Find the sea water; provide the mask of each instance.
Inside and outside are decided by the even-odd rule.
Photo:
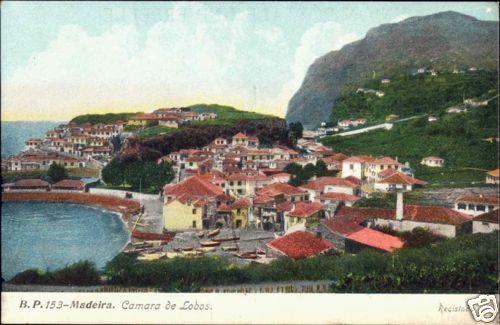
[[[8,280],[19,272],[32,268],[55,270],[68,264],[84,260],[88,260],[94,262],[98,268],[103,268],[107,262],[119,253],[129,240],[128,231],[120,216],[115,213],[83,205],[66,203],[22,202],[3,202],[1,216],[1,271],[3,279]]]

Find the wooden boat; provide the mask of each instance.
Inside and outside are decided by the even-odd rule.
[[[138,260],[143,260],[150,261],[157,260],[165,256],[165,254],[163,253],[151,253],[147,254],[143,254],[137,257]]]
[[[220,242],[210,241],[204,241],[200,242],[200,244],[202,247],[210,247],[219,246],[220,244]]]
[[[183,256],[182,253],[176,252],[167,252],[166,255],[167,258],[173,258]]]
[[[196,251],[203,252],[213,252],[217,249],[214,247],[199,247],[201,248],[197,248]]]
[[[264,255],[267,253],[263,250],[261,249],[256,249],[256,254],[260,255]]]
[[[227,251],[237,251],[238,249],[238,247],[236,246],[222,246],[222,248],[221,246],[222,250]]]
[[[244,252],[236,254],[239,258],[246,259],[256,259],[257,257],[256,251],[247,251],[249,252]]]
[[[139,239],[146,240],[154,240],[169,241],[173,240],[174,235],[173,237],[171,234],[151,233],[147,233],[134,230],[132,233],[132,237]]]
[[[128,254],[132,254],[141,253],[146,251],[146,248],[128,248],[130,249],[126,249],[122,252]]]
[[[145,241],[142,241],[138,242],[132,242],[131,244],[136,247],[139,246],[146,244],[146,243]]]
[[[209,231],[207,235],[208,237],[212,237],[218,235],[220,232],[220,228],[216,228],[216,229]]]
[[[176,252],[180,252],[181,250],[181,248],[173,248],[173,251]]]
[[[197,235],[199,238],[203,238],[205,234],[205,231],[201,231],[197,233]]]
[[[240,239],[240,237],[236,236],[232,237],[226,237],[212,238],[212,241],[220,242],[231,241],[236,241]]]
[[[186,248],[181,248],[182,251],[191,251],[195,248],[193,247],[184,247]]]

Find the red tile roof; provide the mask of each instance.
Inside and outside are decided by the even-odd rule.
[[[385,178],[379,181],[379,183],[394,184],[415,185],[424,185],[428,184],[426,182],[412,177],[398,171],[397,171],[392,174],[392,175]]]
[[[248,138],[246,135],[241,132],[239,132],[232,137],[233,138]]]
[[[363,227],[363,228],[347,236],[347,238],[371,247],[383,250],[388,252],[392,252],[403,247],[404,243],[397,237],[383,233],[379,231]]]
[[[494,169],[496,170],[489,171],[487,174],[493,177],[498,177],[496,178],[500,177],[500,169]]]
[[[234,174],[228,175],[226,178],[226,180],[233,180],[252,181],[263,181],[268,180],[268,177],[264,175],[260,174],[247,175],[247,174],[236,173]]]
[[[384,164],[399,165],[400,163],[394,159],[390,157],[381,157],[376,159],[371,162],[373,164]]]
[[[179,196],[183,194],[187,194],[193,196],[202,196],[214,197],[218,195],[223,194],[223,190],[221,187],[211,183],[201,177],[197,176],[192,176],[179,183],[175,184],[169,184],[165,185],[164,190],[164,195],[172,196],[174,197]]]
[[[276,211],[278,212],[291,211],[293,208],[293,203],[289,201],[283,201],[283,202],[276,204]]]
[[[474,195],[469,195],[467,196],[463,196],[457,199],[457,201],[462,202],[481,203],[486,204],[490,204],[499,205],[499,198],[497,197],[492,196]]]
[[[299,187],[318,191],[323,191],[325,187],[326,186],[330,185],[331,186],[336,186],[354,188],[358,185],[344,178],[332,177],[321,177],[314,180],[310,181]]]
[[[498,209],[485,213],[479,215],[474,218],[473,217],[473,221],[477,221],[493,223],[499,224],[500,218],[500,210]]]
[[[316,202],[309,203],[307,202],[298,202],[295,206],[295,208],[287,215],[294,217],[298,217],[305,218],[309,217],[318,212],[323,208],[323,204]]]
[[[292,233],[291,233],[273,240],[267,244],[268,247],[294,259],[299,259],[319,254],[333,248],[333,245],[329,242],[323,239],[319,238],[308,232],[302,231],[297,231]]]
[[[287,183],[277,182],[265,186],[258,191],[259,196],[260,195],[275,196],[280,194],[291,195],[303,194],[306,192],[305,191],[289,184]]]
[[[375,158],[371,156],[361,155],[359,156],[352,156],[344,160],[343,162],[349,162],[362,163],[366,163],[371,162],[376,159]]]
[[[289,177],[292,175],[288,173],[276,173],[278,174],[274,174],[269,177],[274,178],[285,177]]]
[[[343,201],[347,201],[354,202],[360,199],[361,198],[354,195],[353,195],[342,193],[331,192],[320,195],[320,199],[328,200]]]
[[[244,198],[240,198],[234,202],[231,206],[231,209],[245,209],[251,207],[252,203],[248,199]]]
[[[253,198],[253,203],[256,204],[268,203],[273,202],[274,199],[272,197],[264,195],[260,195]]]
[[[157,115],[148,113],[149,114],[138,114],[131,117],[130,118],[130,119],[145,120],[153,120],[158,119],[158,117]]]
[[[361,186],[361,180],[358,178],[353,176],[350,176],[343,178],[359,186],[360,184]]]
[[[444,159],[439,157],[433,156],[427,156],[429,157],[424,157],[423,160],[444,160]]]
[[[80,190],[85,188],[85,183],[79,180],[68,179],[64,179],[64,180],[58,182],[52,185],[52,188],[55,189],[80,189]]]
[[[327,219],[320,222],[331,231],[335,232],[343,236],[346,236],[350,234],[365,228],[355,221],[345,220],[340,220],[336,218],[332,219]]]
[[[225,204],[221,204],[217,209],[218,212],[231,212],[231,207],[229,205]]]
[[[48,182],[40,179],[20,179],[11,184],[11,187],[48,187],[51,185]]]

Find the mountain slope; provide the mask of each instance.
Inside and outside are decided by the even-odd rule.
[[[473,17],[453,12],[443,12],[421,17],[412,17],[396,24],[385,24],[369,30],[365,38],[347,45],[340,50],[330,52],[316,60],[309,68],[302,85],[289,102],[286,118],[288,122],[301,121],[308,129],[328,120],[337,97],[345,85],[365,81],[375,75],[379,77],[386,74],[394,74],[423,66],[439,69],[447,69],[464,68],[474,66],[480,68],[497,69],[498,51],[498,22],[490,21],[480,21]]]

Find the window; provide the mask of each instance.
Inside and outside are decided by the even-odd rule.
[[[474,210],[474,205],[472,204],[468,204],[468,210]]]
[[[485,226],[489,227],[489,223],[487,222],[482,222],[482,225]]]
[[[230,186],[233,186],[234,184],[233,180],[232,182],[231,180],[229,183]]]
[[[488,209],[491,211],[495,209],[495,207],[491,205],[487,207],[489,208]]]
[[[483,205],[477,205],[476,208],[477,211],[485,211],[486,207]]]
[[[465,210],[466,208],[466,204],[464,203],[459,203],[457,207],[459,208],[457,209]]]
[[[350,170],[353,170],[354,168],[353,164],[350,164],[349,166]]]
[[[243,194],[243,190],[242,189],[238,189],[237,192],[239,194]]]
[[[196,228],[196,221],[192,221],[192,227],[195,228]]]
[[[241,213],[241,209],[237,209],[237,215],[240,215]]]
[[[240,182],[239,180],[237,183],[238,186],[241,186],[242,184],[241,180]]]
[[[197,210],[198,209],[192,209],[192,214],[196,214]]]

